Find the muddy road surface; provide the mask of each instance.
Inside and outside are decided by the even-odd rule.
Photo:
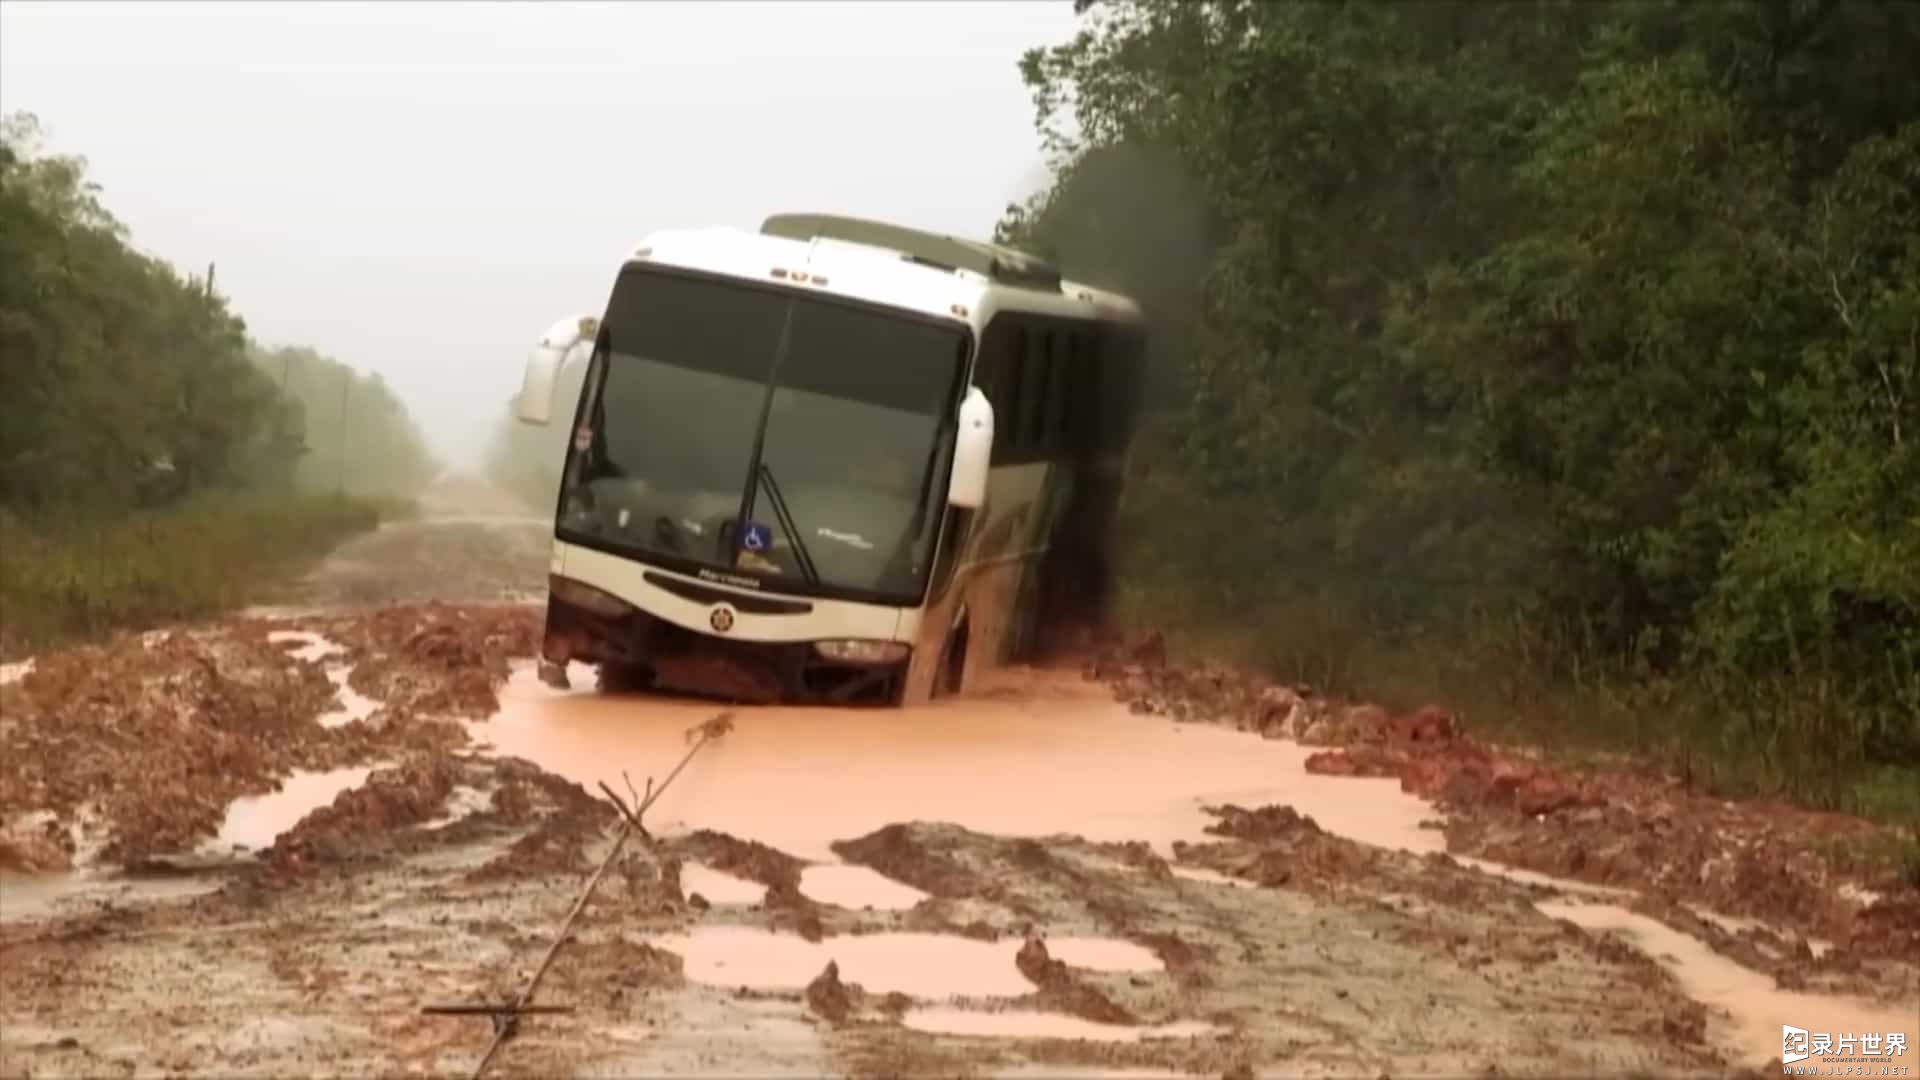
[[[1840,854],[1889,840],[1868,824],[1763,804],[1729,804],[1632,770],[1574,775],[1470,739],[1438,708],[1402,718],[1217,671],[1172,668],[1146,648],[1065,670],[1010,670],[966,698],[908,710],[734,709],[729,732],[694,752],[600,881],[534,998],[567,1011],[525,1017],[487,1075],[1211,1076],[1778,1075],[1782,1027],[1920,1039],[1920,890]],[[621,825],[603,782],[630,802],[667,778],[714,705],[603,691],[584,669],[560,692],[534,677],[546,525],[482,488],[447,484],[421,517],[357,539],[287,593],[285,605],[34,658],[0,673],[0,1069],[6,1076],[472,1074],[491,1036],[486,1018],[422,1013],[428,1005],[507,1001],[525,988]],[[1905,1051],[1860,1074],[1912,1075]]]

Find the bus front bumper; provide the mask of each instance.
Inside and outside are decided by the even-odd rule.
[[[847,663],[823,658],[812,642],[753,642],[696,633],[632,607],[617,615],[590,610],[549,591],[541,658],[563,672],[569,663],[584,662],[637,677],[644,685],[745,704],[811,703],[886,704],[898,702],[911,654],[883,663]]]

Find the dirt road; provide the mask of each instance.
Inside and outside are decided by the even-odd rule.
[[[1145,649],[1076,671],[1012,671],[970,698],[909,710],[747,709],[673,781],[588,905],[536,998],[572,1011],[526,1018],[488,1075],[1193,1075],[1737,1075],[1779,1058],[1782,1026],[1920,1040],[1920,890],[1842,859],[1885,839],[1869,825],[1762,804],[1729,805],[1631,771],[1573,776],[1467,739],[1440,710],[1398,718],[1213,671],[1175,670]],[[560,693],[531,675],[539,612],[545,523],[476,486],[443,484],[424,517],[355,540],[270,610],[47,656],[0,674],[0,1072],[12,1075],[471,1073],[490,1037],[485,1019],[421,1014],[423,1005],[511,999],[538,965],[619,823],[599,789],[662,781],[714,708],[697,702],[602,693],[584,670]],[[1902,1052],[1864,1075],[1911,1075],[1917,1062]]]

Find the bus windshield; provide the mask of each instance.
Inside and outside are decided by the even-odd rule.
[[[568,452],[559,521],[562,537],[693,573],[705,568],[786,591],[912,602],[924,588],[952,441],[951,421],[969,338],[961,328],[829,299],[682,274],[631,268],[617,281],[584,393],[580,427]]]

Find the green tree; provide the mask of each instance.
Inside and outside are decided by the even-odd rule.
[[[417,490],[436,469],[411,419],[381,380],[299,349],[301,382],[288,384],[285,356],[250,343],[244,323],[209,286],[131,248],[126,229],[104,208],[82,158],[42,153],[38,124],[30,114],[12,114],[0,126],[0,510],[23,515],[109,514],[180,499],[197,491],[284,487],[332,488],[344,474],[348,492],[407,495]],[[349,407],[341,425],[340,391]]]
[[[1723,715],[1701,729],[1720,746],[1818,737],[1840,745],[1831,756],[1920,757],[1920,477],[1916,477],[1916,295],[1920,7],[1837,0],[1361,4],[1116,0],[1090,5],[1081,32],[1022,61],[1057,175],[1051,188],[1001,219],[998,235],[1140,297],[1155,320],[1157,408],[1128,500],[1134,586],[1205,612],[1265,612],[1259,654],[1295,673],[1353,683],[1371,678],[1340,656],[1448,652],[1443,666],[1483,682],[1500,665],[1579,688],[1604,666],[1620,695],[1685,684]],[[1801,684],[1833,688],[1819,709],[1757,712]],[[1503,645],[1475,628],[1508,627]]]

